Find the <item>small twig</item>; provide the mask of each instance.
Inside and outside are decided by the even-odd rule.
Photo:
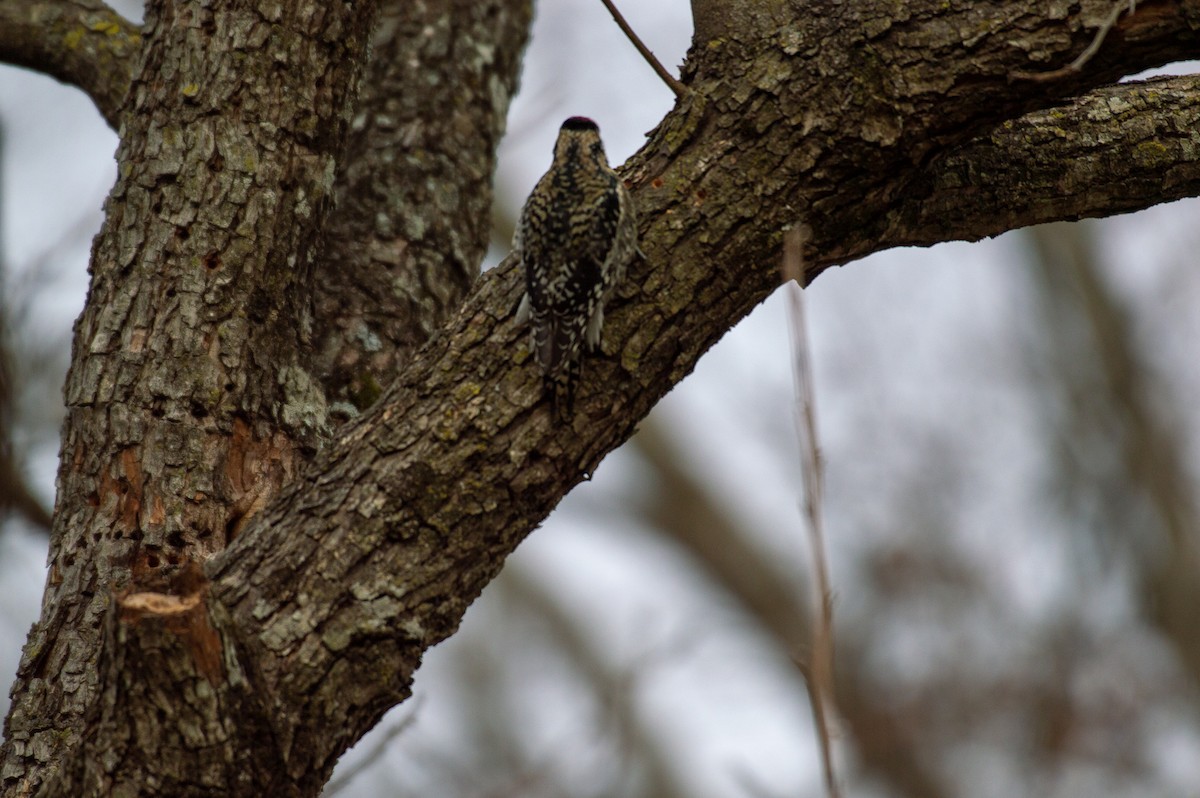
[[[801,674],[807,690],[820,743],[823,774],[825,781],[827,795],[831,798],[840,798],[840,788],[836,779],[836,773],[832,759],[832,735],[829,729],[829,720],[826,710],[826,701],[832,702],[832,698],[827,696],[824,688],[819,684],[820,677],[816,670],[797,655],[793,660]],[[814,641],[813,657],[817,657],[816,647],[819,641],[819,631],[818,640]]]
[[[687,95],[688,89],[666,69],[646,46],[632,29],[617,9],[611,0],[601,0],[621,29],[644,58],[674,93],[678,98]]]
[[[417,713],[420,707],[420,698],[414,700],[413,708],[408,715],[385,732],[382,738],[375,744],[373,748],[351,767],[347,769],[329,782],[322,792],[322,798],[331,798],[346,788],[351,781],[382,758],[393,740],[413,725],[416,719]]]
[[[789,326],[793,358],[793,372],[796,401],[796,426],[803,466],[804,502],[813,556],[817,597],[811,658],[811,665],[797,658],[797,662],[808,688],[820,745],[827,795],[831,798],[838,798],[840,791],[833,762],[830,717],[835,714],[833,675],[832,597],[824,542],[822,502],[823,490],[823,468],[816,429],[814,386],[806,328],[803,299],[804,262],[803,249],[812,232],[801,223],[784,234],[781,270],[788,298]]]
[[[1108,17],[1097,32],[1090,45],[1070,64],[1061,68],[1045,72],[1030,72],[1018,71],[1011,73],[1011,80],[1027,80],[1037,82],[1049,82],[1076,74],[1082,71],[1082,67],[1096,55],[1110,31],[1114,27],[1122,12],[1127,6],[1130,16],[1135,12],[1138,0],[1116,0]]]

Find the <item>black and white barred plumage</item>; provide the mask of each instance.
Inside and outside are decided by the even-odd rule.
[[[583,346],[591,353],[600,347],[604,304],[623,277],[628,264],[637,252],[637,229],[633,202],[623,182],[608,165],[596,123],[584,117],[571,117],[561,126],[551,167],[538,182],[523,207],[514,237],[514,248],[525,268],[526,292],[518,312],[518,321],[531,320],[534,354],[544,376],[544,390],[551,395],[554,415],[572,411],[575,391],[580,375]]]

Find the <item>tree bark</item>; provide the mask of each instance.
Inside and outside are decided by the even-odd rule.
[[[893,246],[981,236],[1048,219],[1119,213],[1197,191],[1196,128],[1184,129],[1196,87],[1185,80],[1098,89],[1122,75],[1197,54],[1200,0],[1146,2],[1120,20],[1082,72],[1046,83],[1013,76],[1066,64],[1090,45],[1113,3],[912,2],[799,0],[718,16],[733,5],[696,1],[711,13],[683,71],[691,90],[623,170],[638,204],[645,261],[635,265],[606,318],[604,354],[587,362],[574,417],[556,424],[541,400],[540,379],[513,315],[522,281],[511,261],[484,275],[421,349],[404,329],[380,363],[340,348],[361,329],[384,329],[365,303],[318,311],[333,370],[356,357],[379,380],[397,363],[399,375],[378,401],[324,445],[326,403],[310,372],[309,301],[322,305],[308,276],[346,132],[373,8],[310,5],[287,14],[245,1],[204,8],[163,4],[150,9],[119,156],[120,173],[93,256],[93,287],[76,335],[46,602],[21,664],[0,767],[5,795],[44,794],[315,795],[341,753],[407,694],[423,651],[455,631],[464,611],[517,545],[729,328],[775,288],[781,231],[800,222],[812,227],[808,274]],[[402,219],[345,219],[329,256],[356,264],[341,288],[440,270],[450,294],[426,307],[430,286],[386,299],[423,330],[445,318],[477,255],[481,204],[439,196],[489,164],[503,101],[490,103],[465,172],[448,170],[445,149],[400,167],[420,183],[399,201],[347,166],[347,214],[398,208]],[[377,117],[364,123],[393,155],[413,150]],[[512,53],[452,74],[467,83],[516,60]],[[1044,159],[1087,151],[1069,170]]]
[[[333,193],[336,154],[342,145],[375,11],[371,3],[336,10],[318,2],[296,4],[285,15],[276,4],[231,3],[209,6],[164,2],[148,6],[140,58],[127,97],[116,184],[106,204],[107,218],[93,248],[88,302],[77,326],[65,394],[67,405],[44,615],[30,637],[17,675],[2,757],[5,790],[31,793],[85,737],[98,695],[117,696],[98,663],[102,651],[114,662],[125,656],[102,646],[102,631],[120,606],[114,596],[133,585],[165,591],[185,569],[219,551],[295,472],[304,451],[319,444],[327,419],[321,390],[305,367],[312,253]],[[124,790],[128,773],[116,772],[62,789],[76,795]],[[179,767],[206,754],[193,747],[159,759]],[[120,623],[110,642],[143,638]]]
[[[0,61],[39,70],[65,83],[77,86],[87,93],[111,127],[119,131],[121,106],[132,75],[132,68],[141,45],[141,31],[99,0],[6,0],[0,7]]]
[[[515,94],[519,65],[532,15],[532,2],[456,0],[445,2],[394,2],[383,8],[355,124],[348,138],[327,247],[313,292],[320,374],[337,417],[353,416],[374,402],[417,346],[442,325],[476,279],[488,244],[496,148],[503,133],[510,98]]]
[[[963,240],[975,240],[1036,223],[1116,214],[1145,208],[1149,196],[1165,202],[1200,194],[1200,153],[1197,149],[1195,131],[1200,129],[1200,77],[1188,75],[1104,87],[1003,124],[935,159],[911,184],[906,196],[887,212],[886,227],[895,230],[900,244],[929,246],[945,239],[946,230],[960,230]],[[991,208],[991,219],[980,218],[979,208]]]

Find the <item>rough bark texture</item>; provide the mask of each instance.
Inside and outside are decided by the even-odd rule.
[[[221,794],[314,795],[344,749],[405,695],[424,650],[455,631],[463,612],[523,537],[612,449],[720,336],[775,288],[780,232],[801,221],[813,229],[809,273],[894,245],[990,235],[1006,226],[1126,211],[1197,191],[1196,134],[1186,80],[1093,90],[1124,74],[1200,53],[1200,0],[1149,1],[1121,20],[1080,75],[1048,83],[1010,79],[1014,73],[1061,66],[1087,47],[1112,3],[932,2],[793,0],[726,14],[735,4],[696,1],[721,23],[706,22],[683,74],[693,90],[624,169],[638,204],[646,262],[636,264],[606,320],[604,355],[587,363],[574,418],[556,425],[541,400],[540,379],[513,317],[521,279],[510,262],[480,278],[460,309],[410,358],[383,397],[295,473],[324,421],[320,390],[302,367],[306,269],[333,176],[370,11],[317,4],[280,19],[279,10],[165,5],[151,13],[119,159],[122,170],[93,259],[94,283],[77,335],[46,608],[22,661],[0,771],[5,794],[23,795],[57,770],[48,794]],[[446,195],[445,150],[431,150],[426,163],[405,163],[417,182],[396,206],[389,187],[348,171],[347,193],[379,192],[366,208],[410,214],[402,219],[345,221],[345,230],[371,231],[370,243],[337,252],[357,265],[345,288],[442,270],[462,276],[481,220],[456,218],[478,206]],[[334,340],[354,338],[364,307],[352,304],[343,318],[324,310]],[[420,326],[434,325],[454,298],[422,305],[423,288],[387,300],[421,305]],[[379,118],[363,123],[394,157],[414,151]],[[469,146],[492,146],[501,101],[481,114],[492,125]],[[1078,147],[1075,171],[1042,160]],[[407,52],[436,53],[445,30],[433,25],[431,39]],[[483,62],[453,74],[468,82],[490,70]]]
[[[132,75],[132,68],[141,43],[141,36],[138,28],[98,0],[5,0],[0,5],[0,61],[36,69],[83,90],[91,97],[112,129],[119,129],[119,112]]]
[[[311,735],[315,720],[341,708],[344,727],[366,726],[379,707],[406,695],[420,652],[453,632],[463,611],[521,538],[630,431],[663,392],[690,371],[701,352],[775,287],[778,231],[799,219],[806,204],[819,241],[810,258],[816,269],[905,241],[909,230],[878,231],[893,198],[922,173],[931,148],[922,130],[978,146],[971,133],[1031,106],[1030,87],[1009,83],[1008,69],[1027,66],[1025,59],[1003,61],[1009,37],[998,34],[934,65],[917,61],[929,74],[907,83],[910,109],[903,125],[882,136],[880,114],[894,105],[857,87],[830,89],[819,70],[791,63],[802,56],[771,36],[743,42],[729,62],[692,61],[694,98],[665,121],[626,169],[635,187],[649,262],[634,269],[623,299],[606,319],[607,358],[590,362],[575,418],[564,428],[550,422],[520,330],[511,319],[521,280],[509,263],[484,276],[460,312],[422,349],[378,407],[320,455],[312,473],[270,509],[251,535],[210,564],[214,601],[238,628],[256,627],[250,650],[269,691],[301,706],[294,734]],[[1180,15],[1172,38],[1159,50],[1133,47],[1120,70],[1112,64],[1097,81],[1195,50],[1196,40]],[[953,52],[959,27],[939,19],[896,33],[899,42],[933,53]],[[1024,20],[1031,49],[1054,46],[1069,21]],[[990,207],[979,205],[966,225],[944,228],[944,238],[976,237],[993,224]],[[984,72],[990,70],[990,83],[977,73],[978,95],[945,95],[949,73]],[[863,30],[829,30],[831,52],[853,52]],[[848,94],[805,105],[795,95],[816,94],[818,86]],[[1037,88],[1048,106],[1058,90]],[[740,64],[754,75],[732,75]],[[1090,39],[1081,29],[1078,49]]]
[[[1195,131],[1200,130],[1200,76],[1189,75],[1107,87],[1007,122],[934,160],[910,185],[905,197],[888,212],[887,229],[895,231],[897,244],[930,245],[946,239],[946,230],[961,231],[960,239],[974,240],[1035,223],[1121,213],[1144,208],[1146,196],[1158,196],[1162,202],[1200,195],[1200,155]],[[979,208],[991,209],[991,218],[980,218]]]
[[[333,192],[334,157],[343,140],[373,13],[370,3],[347,9],[314,2],[287,7],[233,3],[217,7],[162,2],[148,8],[141,59],[128,98],[116,184],[108,200],[106,222],[94,245],[88,303],[77,325],[66,395],[67,407],[44,617],[29,638],[18,674],[3,752],[5,786],[19,794],[36,786],[64,753],[75,748],[101,684],[97,663],[104,620],[114,607],[113,594],[131,584],[158,585],[184,565],[219,552],[295,470],[300,449],[315,444],[327,419],[322,394],[302,361],[311,255]]]
[[[359,108],[349,139],[334,212],[329,222],[329,244],[314,294],[320,366],[331,404],[338,416],[352,415],[374,403],[413,350],[441,326],[475,280],[488,242],[496,147],[504,131],[507,108],[516,88],[518,67],[532,15],[532,2],[452,0],[440,2],[395,2],[382,10]]]

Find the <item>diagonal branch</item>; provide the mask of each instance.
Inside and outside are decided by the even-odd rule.
[[[1200,525],[1186,454],[1180,442],[1169,401],[1160,396],[1153,369],[1135,331],[1134,321],[1120,294],[1100,268],[1099,255],[1084,229],[1068,226],[1029,230],[1035,256],[1033,263],[1044,315],[1053,326],[1049,340],[1058,361],[1069,366],[1056,368],[1054,390],[1061,392],[1072,416],[1068,424],[1057,417],[1047,423],[1055,430],[1071,429],[1072,444],[1065,448],[1061,478],[1068,484],[1052,486],[1058,496],[1073,497],[1064,509],[1064,517],[1084,518],[1083,504],[1103,506],[1094,516],[1114,521],[1086,524],[1089,534],[1106,535],[1131,551],[1131,576],[1145,615],[1175,651],[1180,665],[1194,683],[1200,683],[1200,637],[1190,611],[1200,599],[1200,558],[1194,533]],[[1105,451],[1105,456],[1081,461],[1080,452]]]
[[[0,511],[13,511],[19,514],[32,526],[45,535],[50,529],[53,522],[50,512],[35,494],[24,475],[20,470],[10,450],[0,460]]]
[[[618,26],[655,72],[666,84],[677,97],[683,96],[688,89],[667,70],[631,27],[611,0],[601,0]]]
[[[631,760],[611,769],[628,777],[630,769],[644,773],[643,794],[664,798],[683,798],[689,794],[670,765],[670,757],[642,715],[635,692],[629,689],[630,676],[627,666],[619,667],[608,660],[612,655],[603,644],[587,633],[585,627],[526,569],[518,567],[506,570],[496,584],[522,611],[530,613],[547,626],[547,631],[557,650],[561,651],[597,695],[598,702],[608,704],[608,709],[615,717],[616,735],[621,738],[621,747],[630,753]],[[628,785],[628,781],[617,781],[616,785]]]
[[[99,0],[5,0],[0,5],[0,61],[40,71],[83,90],[93,101],[110,126],[115,130],[120,126],[119,111],[129,86],[135,60],[141,44],[140,29]]]
[[[858,64],[855,81],[822,77],[836,73],[802,59],[843,58],[860,50],[867,34],[805,3],[792,8],[828,46],[804,50],[801,42],[780,44],[777,27],[749,32],[726,46],[693,53],[694,88],[624,169],[638,204],[647,261],[634,266],[605,324],[605,354],[587,362],[575,417],[559,425],[539,403],[539,382],[513,314],[522,280],[511,260],[484,275],[446,327],[430,339],[375,406],[318,454],[311,471],[262,513],[234,545],[208,563],[213,612],[227,619],[240,651],[259,667],[260,689],[294,708],[275,732],[290,751],[330,757],[368,729],[388,706],[407,697],[422,651],[455,631],[464,610],[499,570],[505,557],[602,458],[630,435],[635,425],[721,335],[774,289],[780,232],[805,210],[814,232],[808,277],[829,266],[910,241],[908,230],[886,224],[938,146],[953,149],[1033,106],[1053,104],[1049,90],[1013,85],[1006,77],[1025,54],[1013,52],[1006,28],[1011,3],[973,3],[970,25],[994,31],[963,50],[954,18],[874,37],[872,63],[905,64],[887,75]],[[1181,11],[1156,42],[1104,51],[1105,69],[1075,78],[1071,88],[1087,91],[1108,77],[1195,49],[1200,40]],[[964,237],[994,225],[993,208],[978,204],[943,236]],[[1057,46],[1063,21],[1029,17],[1028,46]],[[970,93],[941,90],[961,79],[972,83]],[[754,70],[749,87],[738,69]],[[330,736],[327,718],[341,717]]]

